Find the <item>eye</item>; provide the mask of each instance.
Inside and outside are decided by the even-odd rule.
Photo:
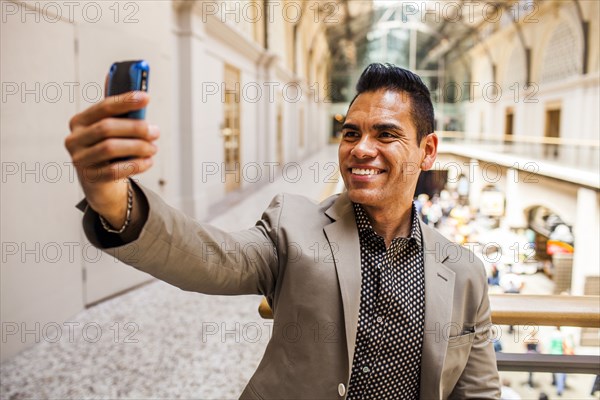
[[[380,136],[381,138],[386,139],[394,139],[398,137],[395,134],[388,132],[385,131],[380,134]]]
[[[346,131],[342,134],[344,139],[355,139],[360,137],[360,135],[358,132],[354,131]]]

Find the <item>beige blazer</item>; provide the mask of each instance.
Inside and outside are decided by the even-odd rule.
[[[102,247],[102,233],[95,213],[87,206],[83,223],[86,234],[91,243],[128,264],[185,290],[214,294],[261,294],[266,296],[274,312],[273,331],[262,361],[241,395],[242,399],[344,399],[347,391],[354,351],[359,312],[361,279],[359,239],[352,206],[346,194],[336,195],[318,204],[302,196],[283,194],[276,196],[255,226],[245,231],[227,233],[209,225],[199,224],[165,203],[156,193],[137,184],[146,198],[149,206],[148,218],[138,238],[127,244],[110,248]],[[482,264],[471,252],[450,242],[434,230],[422,224],[425,267],[425,330],[421,369],[420,399],[498,399],[500,394],[495,355],[487,333],[491,325],[485,273]]]

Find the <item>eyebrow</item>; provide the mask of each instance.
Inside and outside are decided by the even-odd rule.
[[[381,123],[373,125],[373,129],[378,130],[376,131],[394,130],[402,132],[403,130],[400,126],[392,123]],[[350,123],[346,123],[342,126],[342,130],[348,129],[351,130],[359,131],[360,130],[358,126],[354,124]]]
[[[392,123],[382,123],[380,124],[375,124],[373,127],[374,129],[378,131],[391,130],[401,131],[402,133],[403,129],[400,126]]]
[[[344,123],[342,127],[342,130],[347,130],[345,129],[351,130],[359,131],[359,127],[358,126],[354,124]]]

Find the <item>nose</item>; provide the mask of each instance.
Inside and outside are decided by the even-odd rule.
[[[363,135],[359,141],[355,145],[351,151],[351,155],[355,157],[360,159],[367,158],[374,158],[377,154],[376,144],[374,140],[368,135]]]

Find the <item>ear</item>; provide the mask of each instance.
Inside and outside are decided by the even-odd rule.
[[[437,154],[438,138],[435,133],[429,133],[426,137],[422,139],[420,148],[424,151],[423,158],[420,165],[421,170],[426,171],[431,169],[435,161]]]

